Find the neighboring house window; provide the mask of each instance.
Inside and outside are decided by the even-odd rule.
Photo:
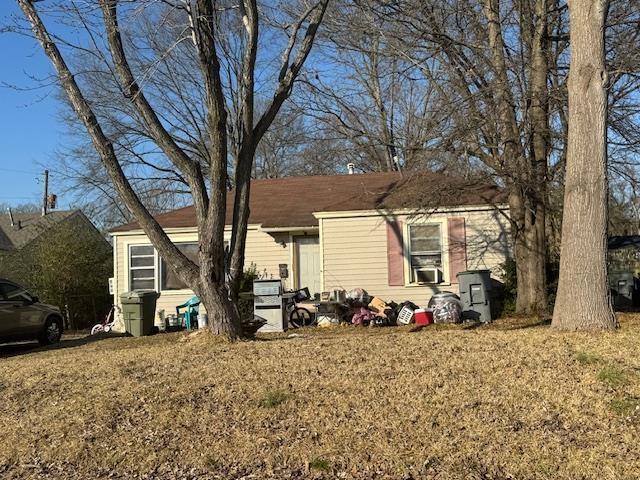
[[[168,266],[164,260],[161,260],[161,290],[180,290],[188,288]],[[195,263],[199,265],[198,256],[198,243],[177,243],[176,246],[185,256]]]
[[[441,229],[440,224],[425,224],[421,225],[409,225],[409,251],[410,277],[411,283],[437,283],[441,282],[442,252]]]
[[[130,246],[129,254],[130,286],[130,290],[146,289],[155,290],[155,258],[153,245],[138,245],[136,246]]]

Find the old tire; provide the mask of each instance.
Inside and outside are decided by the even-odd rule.
[[[39,343],[44,346],[54,344],[60,342],[62,334],[62,320],[57,317],[49,317],[46,322],[44,329],[38,339]]]

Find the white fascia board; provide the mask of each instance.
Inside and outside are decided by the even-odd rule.
[[[170,228],[162,229],[168,234],[175,234],[194,233],[198,233],[198,226],[191,226],[189,227]],[[109,235],[113,237],[122,236],[147,235],[141,228],[136,230],[109,232]],[[253,224],[247,226],[248,230],[260,230],[260,224]],[[231,232],[232,228],[231,226],[225,226],[225,232]]]
[[[266,233],[278,233],[295,232],[312,231],[314,232],[319,231],[319,225],[314,226],[294,227],[267,227],[265,228],[261,227],[260,230]]]
[[[432,209],[406,209],[374,210],[335,211],[329,211],[313,212],[314,217],[318,219],[331,218],[344,218],[355,217],[378,216],[382,216],[390,214],[397,215],[414,215],[426,213],[431,214],[443,213],[466,212],[501,210],[509,210],[508,204],[485,205],[451,206],[453,207],[436,207]]]

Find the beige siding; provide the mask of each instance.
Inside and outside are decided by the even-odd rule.
[[[279,264],[290,264],[290,246],[288,233],[269,234],[254,228],[248,231],[246,249],[246,267],[255,264],[259,274],[277,278],[279,274]],[[134,235],[117,235],[113,236],[114,248],[114,262],[115,302],[119,304],[119,295],[129,289],[128,262],[129,245],[149,244],[148,238],[143,233]],[[175,307],[191,297],[194,293],[189,290],[181,290],[179,291],[162,291],[157,304],[157,311],[164,310],[166,315],[175,312]],[[197,241],[197,231],[169,232],[169,238],[175,242],[188,242]],[[156,257],[156,289],[159,289],[159,259]]]
[[[387,250],[386,223],[382,216],[361,216],[330,218],[322,218],[321,233],[323,291],[327,291],[337,287],[348,290],[359,287],[388,301],[400,301],[409,300],[424,306],[434,292],[443,290],[458,292],[458,284],[451,284],[449,279],[446,228],[447,216],[464,216],[467,241],[467,268],[472,269],[485,268],[492,269],[494,277],[499,277],[498,265],[504,261],[509,251],[508,223],[502,214],[493,210],[433,214],[422,219],[407,215],[395,217],[403,222],[405,237],[407,223],[418,222],[440,223],[443,234],[443,269],[445,282],[436,286],[410,285],[408,278],[408,264],[405,260],[405,286],[389,286],[387,271]]]
[[[320,251],[322,274],[322,289],[326,291],[336,288],[352,289],[358,287],[366,289],[369,293],[390,301],[410,300],[424,306],[434,292],[444,290],[458,292],[457,284],[451,284],[448,271],[447,218],[452,216],[465,218],[467,250],[467,268],[472,269],[487,268],[492,270],[494,277],[499,278],[499,264],[503,262],[510,251],[508,221],[503,213],[489,208],[464,211],[454,211],[430,215],[426,218],[404,215],[395,217],[403,222],[405,239],[407,224],[423,222],[440,223],[443,236],[443,262],[444,282],[436,286],[412,285],[408,284],[408,264],[405,260],[405,286],[388,286],[386,224],[384,218],[378,215],[327,215],[320,219]],[[247,268],[253,263],[261,275],[275,278],[279,277],[279,264],[288,264],[290,277],[284,287],[291,288],[294,275],[294,261],[292,237],[288,232],[269,234],[257,228],[251,228],[247,234],[246,257],[245,264]],[[128,251],[130,245],[149,243],[145,234],[126,235],[114,235],[114,275],[116,298],[129,289],[128,266]],[[165,311],[165,315],[174,312],[176,306],[192,296],[192,291],[162,291],[156,309]],[[197,241],[196,230],[185,230],[168,232],[171,239],[176,242]],[[156,277],[159,284],[158,261],[156,260]]]
[[[245,254],[245,268],[249,268],[252,263],[255,265],[259,274],[264,275],[268,278],[279,278],[279,264],[288,264],[291,271],[290,250],[291,246],[289,242],[290,238],[288,233],[278,233],[270,234],[256,230],[248,231]]]

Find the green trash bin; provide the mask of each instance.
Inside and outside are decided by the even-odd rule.
[[[153,332],[156,303],[159,294],[152,290],[136,290],[121,294],[120,298],[122,306],[122,311],[126,332],[136,337],[141,336],[149,335]]]

